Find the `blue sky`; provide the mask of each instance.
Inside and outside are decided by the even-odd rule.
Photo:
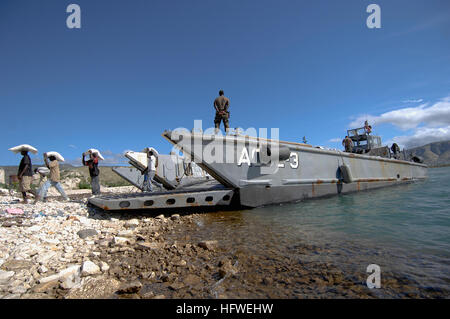
[[[0,144],[0,165],[16,165],[21,157],[8,151],[11,146],[27,143],[40,149],[33,162],[41,162],[42,152],[56,150],[70,162],[77,161],[81,153],[91,147],[101,150],[110,163],[117,162],[124,150],[140,150],[150,145],[167,154],[172,148],[160,135],[165,129],[181,127],[192,128],[196,119],[202,119],[204,128],[213,126],[213,100],[221,88],[230,99],[231,127],[280,128],[280,139],[300,142],[305,135],[310,144],[341,148],[340,143],[350,125],[369,117],[377,133],[387,142],[397,141],[406,146],[450,138],[450,2],[445,0],[409,1],[348,0],[344,1],[244,1],[177,1],[49,0],[45,1],[3,0],[0,4],[0,102],[3,129]],[[81,29],[68,29],[66,8],[71,2],[81,6]],[[381,8],[381,29],[368,29],[366,6],[376,2]]]

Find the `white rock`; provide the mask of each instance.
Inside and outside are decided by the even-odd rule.
[[[80,271],[81,266],[79,265],[73,265],[59,272],[59,274],[61,278],[64,277],[70,276],[70,275],[79,273]]]
[[[13,294],[23,294],[27,292],[28,288],[27,288],[24,286],[17,286],[13,288],[9,291]]]
[[[139,226],[139,220],[137,219],[132,219],[128,221],[127,221],[124,226],[128,228],[131,228]]]
[[[130,243],[130,242],[129,238],[121,237],[116,236],[115,238],[114,236],[113,242],[114,244],[119,245],[125,245]]]
[[[72,274],[64,279],[61,284],[61,287],[64,289],[71,289],[75,287],[81,283],[81,277],[76,274]]]
[[[20,299],[20,294],[9,294],[4,297],[2,298],[5,299]]]
[[[152,242],[138,242],[137,244],[137,248],[140,249],[144,250],[149,249],[149,250],[160,249],[162,245],[160,243]]]
[[[45,242],[45,243],[57,245],[60,244],[60,240],[56,239],[57,238],[53,239],[46,239],[48,238],[42,240]]]
[[[51,252],[48,252],[38,256],[36,260],[36,262],[42,265],[42,264],[46,264],[49,260],[53,259],[57,254],[57,253],[53,251],[49,251]]]
[[[41,284],[50,282],[59,280],[59,274],[55,274],[53,275],[39,279],[39,283]]]
[[[73,265],[61,271],[57,274],[46,277],[39,280],[39,283],[45,283],[57,280],[62,280],[63,282],[66,278],[71,276],[75,274],[79,274],[81,266],[77,265]]]
[[[35,225],[30,227],[29,226],[28,231],[32,232],[36,232],[41,230],[42,226]]]
[[[104,272],[109,270],[110,268],[110,267],[107,263],[102,261],[100,264],[101,271]]]
[[[13,277],[15,273],[14,271],[6,271],[0,270],[0,281],[6,281]]]
[[[132,237],[134,233],[132,230],[121,230],[120,232],[119,230],[118,236],[121,237]]]
[[[48,272],[48,268],[43,265],[39,267],[38,270],[38,271],[40,274]]]
[[[97,274],[101,272],[100,267],[99,267],[94,263],[90,261],[85,261],[82,266],[81,273],[82,276],[88,276]]]

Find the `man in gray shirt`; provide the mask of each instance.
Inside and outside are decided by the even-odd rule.
[[[216,111],[215,120],[214,118],[215,130],[215,134],[216,132],[217,134],[220,129],[220,125],[221,121],[223,121],[225,128],[227,134],[229,131],[229,112],[228,110],[230,102],[229,99],[224,96],[224,94],[223,90],[219,90],[219,97],[216,98],[214,102],[214,107]]]

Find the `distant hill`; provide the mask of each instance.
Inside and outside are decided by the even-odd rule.
[[[444,141],[431,143],[423,146],[414,148],[407,150],[407,153],[412,155],[421,157],[428,166],[445,166],[450,165],[450,140],[448,141]]]

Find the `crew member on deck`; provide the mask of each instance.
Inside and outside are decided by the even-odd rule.
[[[347,135],[344,140],[343,139],[342,144],[345,148],[345,152],[347,152],[351,153],[353,149],[353,142]]]
[[[364,124],[364,128],[367,134],[370,134],[372,129],[373,128],[369,125],[367,119]]]
[[[228,110],[230,102],[229,99],[224,96],[224,91],[220,89],[219,93],[219,97],[216,98],[213,105],[216,111],[215,120],[214,118],[215,130],[216,135],[218,133],[220,129],[220,125],[221,121],[223,121],[225,128],[227,134],[229,131],[229,112]]]

